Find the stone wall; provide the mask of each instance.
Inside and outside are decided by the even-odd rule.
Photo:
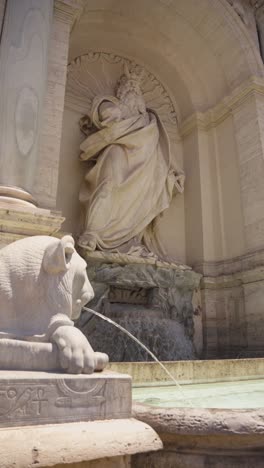
[[[251,357],[262,356],[264,351],[263,344],[263,298],[264,276],[263,262],[264,254],[262,249],[223,262],[207,262],[196,266],[198,271],[203,272],[204,276],[201,285],[202,290],[201,295],[202,299],[204,342],[204,350],[206,358],[219,357]]]

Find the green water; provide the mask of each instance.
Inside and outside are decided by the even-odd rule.
[[[257,380],[249,380],[230,382],[182,385],[182,393],[173,385],[163,386],[137,387],[133,388],[133,400],[137,402],[153,406],[164,407],[186,407],[191,405],[195,408],[225,408],[229,409],[264,408],[264,378]]]

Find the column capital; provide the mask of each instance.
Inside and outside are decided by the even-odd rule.
[[[84,9],[85,4],[85,0],[55,0],[54,3],[54,12],[61,20],[62,21],[69,24],[73,26],[75,22],[79,19]]]

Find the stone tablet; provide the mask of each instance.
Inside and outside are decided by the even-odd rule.
[[[110,371],[91,375],[72,375],[56,373],[12,371],[0,371],[0,427],[22,426],[27,425],[48,424],[85,421],[124,418],[131,418],[131,406],[132,402],[131,391],[131,377],[127,375],[117,374]]]

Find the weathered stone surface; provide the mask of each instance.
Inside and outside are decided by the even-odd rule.
[[[0,371],[0,427],[5,427],[48,424],[122,418],[129,418],[131,414],[131,376],[109,372],[97,373],[90,376],[80,375],[76,376],[56,373],[12,371]]]
[[[111,318],[135,336],[143,343],[161,360],[195,359],[195,350],[193,346],[193,338],[195,334],[194,321],[194,314],[200,314],[200,310],[194,308],[193,297],[199,286],[201,276],[190,269],[179,268],[161,267],[147,263],[130,263],[125,265],[104,263],[97,262],[92,265],[91,261],[88,265],[88,275],[96,295],[89,306]],[[113,361],[144,361],[152,359],[141,347],[116,328],[87,312],[84,312],[77,323],[77,325],[89,339],[92,345],[97,345],[103,352],[107,352]]]
[[[225,434],[248,435],[253,434],[264,435],[264,409],[254,410],[250,410],[236,409],[232,410],[228,409],[213,409],[191,408],[156,408],[149,406],[138,404],[133,404],[133,416],[149,424],[159,433],[167,434],[190,435],[202,435],[204,436]]]
[[[233,454],[229,455],[222,452],[217,452],[217,448],[213,454],[211,449],[208,448],[208,453],[195,454],[189,453],[176,453],[173,447],[168,447],[168,450],[160,451],[156,453],[140,454],[133,456],[131,463],[132,468],[187,468],[191,467],[200,468],[250,468],[263,468],[263,453],[258,454],[256,449],[256,455],[246,454],[245,455],[241,449],[241,454]],[[189,442],[194,444],[198,442],[193,440]],[[85,468],[87,467],[75,467],[78,468]],[[89,464],[87,468],[90,468]]]
[[[218,468],[222,467],[235,468],[249,468],[256,467],[261,468],[263,464],[264,424],[264,410],[238,410],[202,409],[186,408],[182,409],[170,408],[156,408],[140,405],[133,405],[133,413],[138,419],[151,425],[161,437],[164,445],[164,450],[154,454],[136,455],[132,460],[132,468],[146,468],[151,467],[156,468],[185,468],[191,466],[198,468]]]
[[[131,312],[131,308],[126,307],[122,314],[124,318],[111,313],[111,317],[119,324],[135,336],[153,352],[159,360],[163,360],[195,359],[195,352],[191,341],[186,335],[182,325],[173,320],[161,319],[150,313],[146,317],[146,310],[141,310],[141,317],[137,316]],[[153,359],[149,354],[130,338],[117,328],[109,324],[103,322],[99,319],[95,318],[90,320],[82,329],[83,333],[89,337],[89,341],[93,346],[97,344],[103,352],[108,354],[111,361],[148,361]]]
[[[191,290],[199,286],[201,275],[189,269],[185,270],[168,267],[158,267],[155,265],[130,263],[125,265],[98,263],[97,264],[88,266],[89,278],[93,281],[119,287],[125,287],[125,285],[132,287],[146,288],[163,287],[163,288],[176,287],[183,290]]]
[[[0,430],[0,446],[1,468],[39,468],[55,466],[59,464],[66,464],[86,462],[114,457],[128,456],[137,453],[162,449],[162,442],[153,429],[141,422],[128,418],[124,419],[105,421],[98,421],[40,426],[36,427],[28,427]],[[98,466],[95,461],[90,467],[114,468],[120,465],[104,464],[100,465],[98,460]],[[121,464],[119,468],[124,468],[128,464]],[[82,468],[87,465],[80,464]],[[90,463],[86,463],[89,468]]]

